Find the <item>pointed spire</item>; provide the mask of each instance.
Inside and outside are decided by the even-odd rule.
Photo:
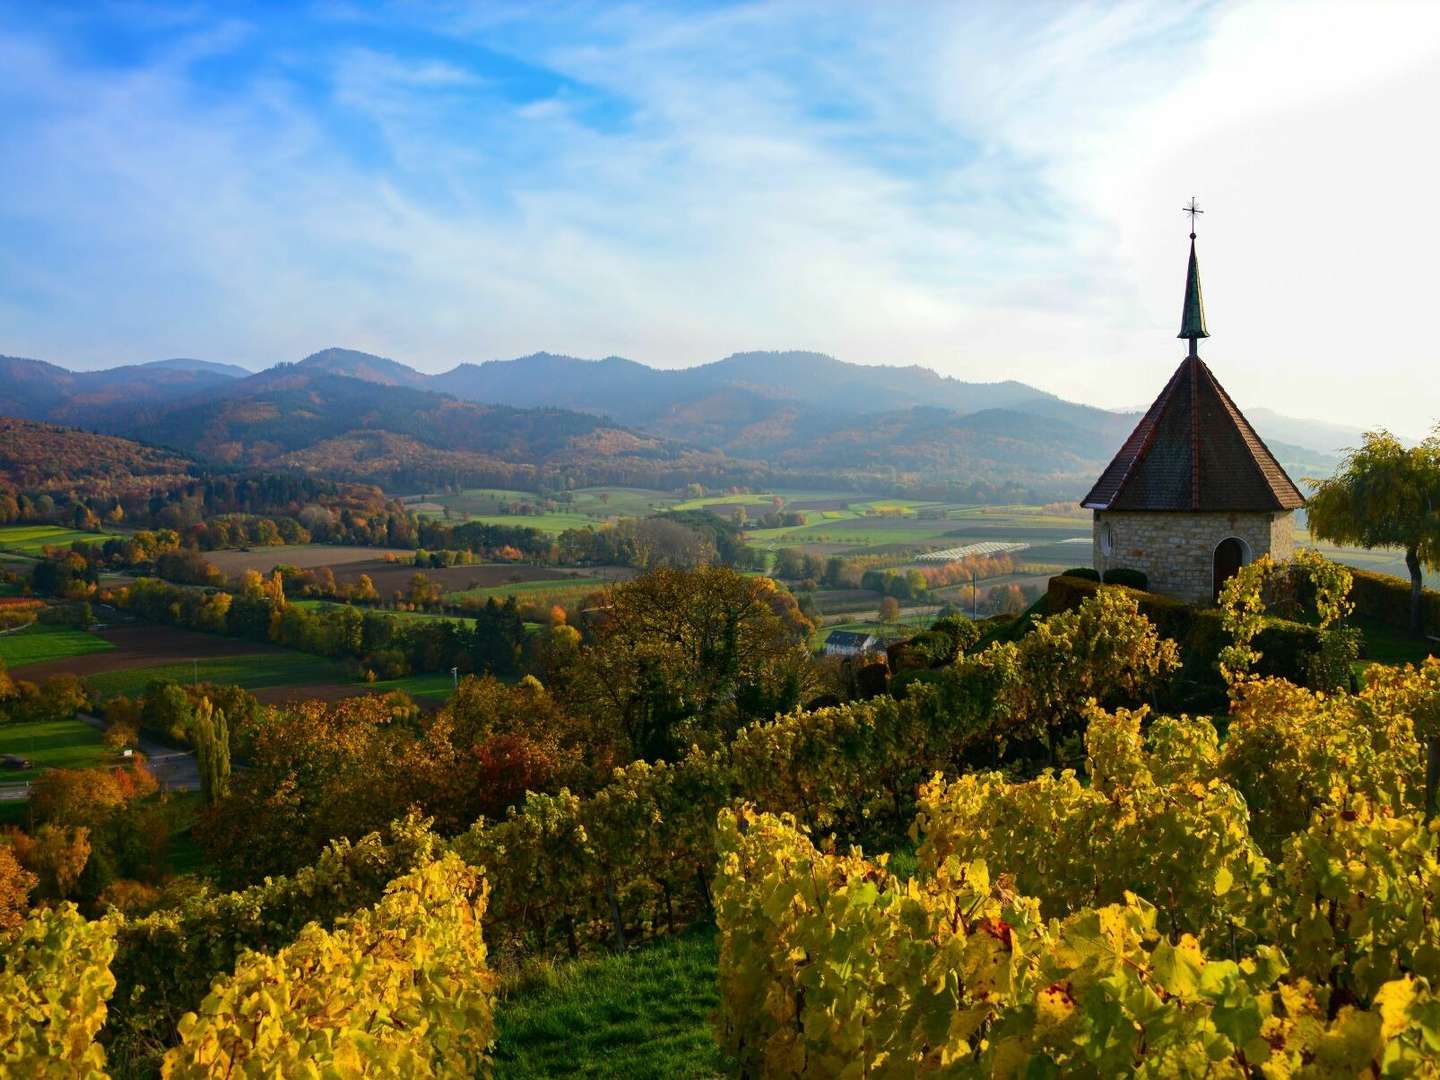
[[[1196,342],[1201,338],[1208,338],[1205,322],[1203,302],[1195,243],[1194,221],[1197,214],[1201,213],[1192,197],[1190,206],[1183,209],[1191,215],[1192,229],[1190,233],[1191,245],[1180,333],[1176,337],[1191,340],[1190,355],[1197,355]]]

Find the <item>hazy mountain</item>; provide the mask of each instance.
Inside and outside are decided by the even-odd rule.
[[[1363,440],[1364,429],[1314,420],[1285,416],[1263,406],[1257,406],[1245,410],[1245,414],[1257,431],[1273,449],[1273,442],[1288,443],[1321,451],[1327,456],[1338,457],[1347,449],[1359,446]]]
[[[74,372],[43,361],[13,357],[0,357],[0,415],[88,426],[96,425],[111,413],[218,391],[236,380],[228,365],[217,365],[199,361],[163,361],[158,364],[129,365],[96,371]]]
[[[746,352],[688,369],[660,370],[616,356],[593,361],[541,352],[517,359],[462,364],[440,375],[427,375],[393,359],[342,348],[330,348],[257,374],[226,364],[179,358],[94,372],[74,372],[40,361],[0,357],[0,414],[75,424],[177,447],[220,462],[280,464],[360,478],[418,476],[426,467],[469,475],[495,464],[611,470],[620,461],[650,474],[681,461],[713,478],[717,472],[752,474],[762,463],[806,476],[906,477],[924,483],[1017,483],[1079,493],[1131,431],[1139,416],[1073,403],[1015,381],[976,383],[945,377],[923,367],[858,365],[813,352]],[[1336,425],[1297,420],[1260,407],[1249,415],[1295,477],[1327,475],[1335,466],[1334,447],[1355,442],[1358,432]]]
[[[203,372],[235,378],[245,378],[255,373],[239,365],[187,358],[174,358],[147,362],[138,366],[149,369],[168,369],[184,371]]]

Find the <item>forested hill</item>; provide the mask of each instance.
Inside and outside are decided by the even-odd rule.
[[[187,456],[122,438],[91,433],[42,422],[0,416],[0,485],[28,492],[59,493],[81,488],[88,494],[103,496],[148,492],[172,485],[194,474],[196,464]]]
[[[918,366],[866,366],[807,352],[742,353],[683,370],[658,370],[617,356],[597,361],[540,353],[514,360],[460,365],[440,375],[427,375],[393,359],[335,347],[252,375],[230,365],[180,359],[81,374],[35,360],[0,359],[0,413],[87,427],[181,449],[217,464],[285,467],[347,479],[426,489],[448,483],[533,485],[544,475],[582,482],[629,482],[668,487],[681,483],[828,482],[955,490],[971,485],[1023,490],[1043,499],[1078,497],[1139,419],[1136,415],[1080,405],[1014,381],[969,384]],[[1257,410],[1257,425],[1295,476],[1326,475],[1334,468],[1336,429]]]

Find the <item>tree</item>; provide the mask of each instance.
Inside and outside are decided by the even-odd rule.
[[[19,926],[29,905],[29,894],[38,882],[38,878],[20,865],[9,845],[0,845],[0,935]]]
[[[881,602],[879,610],[879,617],[882,622],[892,624],[899,620],[901,612],[899,601],[894,596],[885,596]]]
[[[24,867],[38,876],[41,894],[47,899],[58,900],[70,896],[84,871],[91,853],[88,827],[65,828],[45,823],[31,836],[21,833],[12,833],[11,842],[15,856]]]
[[[812,675],[805,643],[813,627],[791,596],[768,578],[744,576],[725,566],[690,570],[662,569],[609,589],[595,623],[593,644],[580,654],[574,676],[575,694],[601,723],[607,723],[629,741],[635,756],[671,759],[691,736],[733,733],[745,721],[770,718],[802,701]],[[684,723],[691,727],[682,740],[680,729]]]
[[[215,709],[208,698],[202,698],[194,711],[193,734],[203,799],[207,806],[212,806],[227,794],[230,775],[230,734],[225,712]]]
[[[1386,430],[1366,433],[1362,447],[1349,453],[1335,476],[1318,483],[1306,506],[1311,535],[1334,543],[1357,545],[1364,548],[1403,547],[1411,581],[1410,629],[1416,635],[1423,634],[1423,568],[1440,569],[1440,425],[1417,447],[1407,448]]]
[[[193,721],[193,707],[183,687],[171,680],[153,680],[146,685],[141,721],[143,727],[175,742],[182,743],[188,742]]]

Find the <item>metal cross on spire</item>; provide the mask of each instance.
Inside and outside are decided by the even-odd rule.
[[[1197,215],[1205,213],[1199,209],[1196,199],[1192,196],[1189,206],[1182,208],[1182,212],[1189,213],[1191,220],[1191,227],[1190,238],[1195,240],[1195,220]]]

